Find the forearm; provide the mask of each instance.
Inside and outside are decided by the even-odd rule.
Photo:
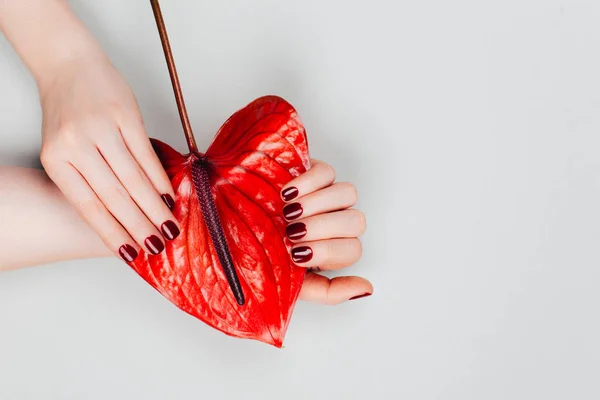
[[[34,77],[40,89],[51,84],[54,75],[62,68],[72,60],[89,55],[104,55],[103,51],[98,43],[70,8],[66,0],[0,0],[0,29],[19,55]]]
[[[57,188],[50,180],[43,171],[25,168],[0,166],[0,271],[22,267],[42,264],[71,259],[112,256],[111,252],[107,249],[95,233],[79,217]]]

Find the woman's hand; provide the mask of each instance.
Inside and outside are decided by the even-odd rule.
[[[153,150],[144,128],[135,97],[121,75],[115,69],[97,41],[73,12],[66,0],[16,0],[0,2],[0,29],[15,49],[32,74],[39,88],[43,114],[43,144],[40,158],[47,173],[83,218],[99,235],[110,250],[127,261],[133,261],[141,246],[152,254],[160,253],[164,248],[163,237],[171,240],[179,234],[179,228],[168,207],[173,205],[173,191],[169,180]]]
[[[281,191],[281,195],[286,204],[283,210],[284,216],[289,223],[286,229],[286,234],[294,243],[291,253],[291,257],[295,264],[309,269],[300,294],[300,299],[328,304],[337,304],[345,301],[367,296],[373,294],[373,288],[370,282],[363,278],[354,276],[338,277],[331,279],[316,273],[320,271],[337,270],[355,263],[362,255],[361,241],[357,238],[366,230],[366,220],[363,213],[350,207],[354,206],[357,200],[357,190],[351,183],[335,182],[335,172],[331,166],[314,159],[312,169],[288,183]]]
[[[132,261],[137,255],[140,247],[145,249],[151,254],[159,254],[164,248],[164,239],[171,240],[179,235],[179,228],[170,210],[173,205],[173,188],[146,134],[135,97],[126,82],[102,52],[72,59],[60,68],[59,72],[40,86],[40,96],[43,113],[43,142],[41,154],[41,161],[47,173],[82,217],[99,235],[107,247],[126,261]]]

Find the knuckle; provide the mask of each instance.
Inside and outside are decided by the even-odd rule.
[[[151,143],[148,141],[147,145],[142,146],[139,150],[140,159],[150,163],[150,160],[154,160],[157,156],[155,151]]]
[[[123,113],[123,107],[121,102],[114,99],[108,99],[104,105],[106,111],[111,115],[115,115],[121,117]]]
[[[85,220],[89,222],[96,216],[101,214],[103,210],[103,205],[98,199],[91,196],[84,196],[74,201],[74,206],[80,213]]]
[[[119,201],[123,201],[129,199],[129,194],[125,188],[125,187],[119,184],[116,184],[114,188],[114,193],[115,199]]]
[[[144,125],[144,121],[140,111],[137,103],[135,99],[133,99],[132,105],[130,108],[130,112],[128,112],[126,118],[134,129],[135,127],[134,131],[145,131]]]
[[[326,242],[324,258],[329,262],[335,259],[338,255],[343,253],[343,249],[340,245],[340,244],[339,240],[329,240]]]
[[[126,185],[132,188],[138,188],[142,186],[145,181],[145,177],[142,172],[140,168],[132,168],[130,172],[129,170],[124,177],[124,182],[126,182]]]
[[[350,210],[352,222],[354,226],[358,227],[358,234],[359,236],[365,232],[366,228],[366,217],[364,213],[359,210]]]
[[[128,91],[127,93],[123,93],[118,97],[112,97],[105,100],[102,106],[105,114],[111,116],[120,120],[123,120],[127,115],[132,106],[130,97],[132,94]]]
[[[122,139],[120,133],[115,129],[108,129],[106,130],[95,130],[90,134],[93,140],[101,146],[105,148],[114,148],[122,145]]]
[[[128,228],[129,231],[139,233],[139,239],[143,244],[144,239],[152,235],[156,235],[156,233],[149,221],[142,218],[136,218],[133,220]]]
[[[60,144],[69,148],[75,148],[79,146],[81,141],[81,136],[77,134],[77,130],[73,126],[69,125],[63,125],[58,131],[58,136]]]
[[[355,254],[355,261],[361,258],[363,251],[362,244],[360,240],[359,239],[355,239],[354,238],[352,247],[353,247]]]
[[[325,173],[329,180],[331,181],[335,180],[336,174],[336,172],[334,168],[329,164],[323,163],[322,166],[322,168],[324,168]]]
[[[339,298],[340,297],[335,295],[335,290],[333,290],[333,288],[332,281],[330,281],[328,285],[326,295],[322,302],[326,305],[330,306],[334,306],[338,305],[343,302],[343,300]]]
[[[48,145],[44,145],[40,153],[40,160],[42,164],[45,169],[51,169],[54,165],[57,159],[56,154],[56,153],[53,146]]]
[[[116,184],[106,189],[106,200],[108,204],[122,204],[129,196],[129,195],[125,188],[121,184]]]
[[[356,188],[352,183],[346,182],[341,182],[343,183],[339,183],[341,191],[342,191],[344,198],[344,203],[348,205],[349,206],[356,204],[358,200],[358,192]]]
[[[76,120],[64,122],[56,131],[56,135],[61,145],[70,148],[76,148],[80,147],[84,144],[90,142],[97,144],[106,143],[112,143],[118,139],[118,131],[117,127],[112,125],[106,118],[99,114],[92,114],[94,115],[83,116]]]
[[[353,262],[357,261],[362,255],[362,245],[359,239],[355,238],[356,239],[352,239],[344,240],[338,248],[337,251],[341,254],[347,254],[349,259]]]
[[[330,226],[330,223],[327,218],[326,218],[321,215],[317,215],[317,216],[312,217],[306,221],[312,226],[309,227],[308,232],[314,232],[317,234],[328,231],[328,227]]]

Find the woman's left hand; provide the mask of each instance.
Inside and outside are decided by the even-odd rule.
[[[295,264],[309,269],[300,293],[299,299],[333,305],[371,295],[374,288],[369,281],[361,277],[353,276],[336,277],[331,279],[319,274],[320,271],[337,270],[354,264],[362,256],[362,246],[358,237],[363,234],[366,228],[366,219],[361,211],[351,208],[357,201],[357,191],[353,184],[344,182],[335,182],[335,171],[329,164],[313,159],[311,169],[284,186],[281,192],[282,198],[286,204],[282,210],[288,224],[286,231],[288,238],[294,243],[290,256]]]

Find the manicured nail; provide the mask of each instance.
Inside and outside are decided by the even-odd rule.
[[[147,248],[153,255],[157,255],[158,254],[164,250],[164,245],[160,239],[155,235],[150,235],[152,236],[147,237],[144,242]]]
[[[294,199],[298,196],[298,189],[295,187],[289,187],[282,191],[282,196],[285,202],[290,201]]]
[[[313,252],[311,248],[307,246],[298,246],[300,247],[293,248],[291,253],[293,261],[297,263],[305,263],[311,260],[313,256]]]
[[[131,262],[135,260],[138,255],[138,253],[133,246],[129,245],[130,244],[125,244],[120,247],[118,251],[120,256],[127,262]]]
[[[163,234],[166,239],[171,240],[175,239],[180,233],[180,232],[177,226],[174,221],[168,220],[161,225],[161,230]]]
[[[350,298],[349,300],[353,300],[365,297],[371,296],[373,294],[366,292],[368,293],[364,293],[360,295],[355,296]]]
[[[300,203],[294,203],[286,205],[283,209],[283,214],[286,219],[291,220],[295,219],[301,216],[303,212],[303,209]]]
[[[306,226],[304,223],[300,222],[296,222],[296,223],[291,224],[286,227],[286,234],[290,239],[297,240],[302,238],[306,235],[307,231]]]
[[[171,195],[169,194],[162,194],[161,197],[170,210],[173,210],[175,205],[175,203]]]

